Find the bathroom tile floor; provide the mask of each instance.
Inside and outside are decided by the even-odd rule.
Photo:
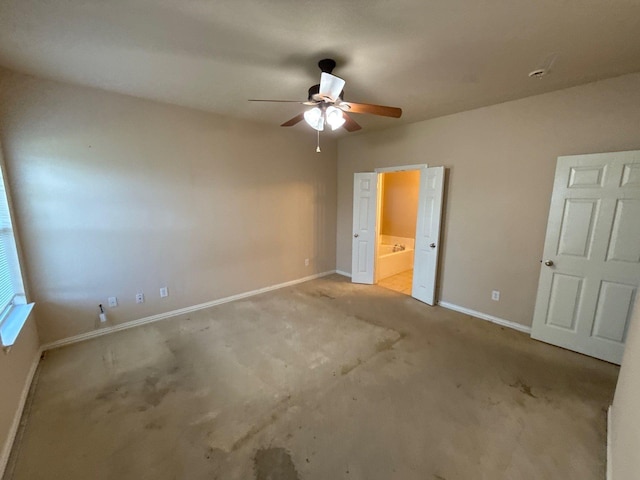
[[[413,274],[413,269],[410,269],[395,275],[382,279],[378,281],[378,286],[379,286],[405,294],[411,295],[412,288]]]

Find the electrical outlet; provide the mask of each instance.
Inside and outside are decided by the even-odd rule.
[[[137,293],[135,299],[137,304],[141,304],[144,303],[144,294],[142,293]]]
[[[168,297],[168,291],[167,287],[161,287],[160,290],[160,297],[163,298]]]
[[[491,297],[493,301],[499,301],[500,299],[500,291],[494,290],[493,289]]]
[[[306,258],[304,262],[305,266],[309,266],[310,260],[309,262],[309,258]]]
[[[117,307],[118,305],[117,297],[108,297],[108,306],[114,308],[112,307]]]

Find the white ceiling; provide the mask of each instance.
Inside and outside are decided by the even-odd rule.
[[[301,111],[298,104],[267,104],[246,102],[248,98],[306,99],[307,89],[319,81],[318,59],[330,56],[339,62],[334,74],[346,79],[345,100],[399,106],[405,111],[401,120],[353,115],[366,129],[385,128],[589,82],[640,70],[640,0],[153,0],[0,0],[0,64],[15,70],[41,76],[278,125]],[[558,55],[549,75],[539,80],[526,76],[554,53]],[[308,128],[303,122],[293,129]]]

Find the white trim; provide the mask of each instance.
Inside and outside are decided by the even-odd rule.
[[[407,165],[387,167],[383,167],[375,168],[373,172],[379,173],[396,172],[401,171],[414,170],[418,170],[428,168],[428,164],[414,164],[412,165]]]
[[[166,319],[179,315],[192,312],[256,295],[298,284],[302,283],[336,273],[336,270],[331,270],[275,285],[222,298],[204,303],[146,317],[139,319],[77,335],[65,338],[41,346],[44,351],[79,342],[93,338],[128,329]]]
[[[497,317],[473,310],[443,301],[437,302],[439,306],[462,313],[484,320],[488,321],[529,334],[531,333],[531,327],[526,326],[521,324],[503,319]]]
[[[613,412],[613,405],[610,405],[607,412],[607,437],[606,460],[606,480],[612,480],[613,478],[612,450],[612,442]]]
[[[346,271],[336,270],[335,273],[336,273],[343,276],[350,278],[352,277],[351,273],[345,272]]]
[[[9,348],[14,345],[32,310],[35,304],[31,303],[29,304],[14,304],[9,307],[7,312],[0,322],[0,343],[3,348]]]
[[[0,478],[3,478],[13,446],[16,437],[19,429],[22,416],[33,380],[43,352],[42,346],[37,352],[26,378],[19,400],[18,408],[16,409],[13,420],[6,439],[4,447],[0,456]]]

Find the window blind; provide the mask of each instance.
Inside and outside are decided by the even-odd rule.
[[[4,181],[1,168],[0,170],[0,314],[4,314],[12,303],[16,295],[22,295],[23,291],[22,282],[19,267],[15,242]]]

